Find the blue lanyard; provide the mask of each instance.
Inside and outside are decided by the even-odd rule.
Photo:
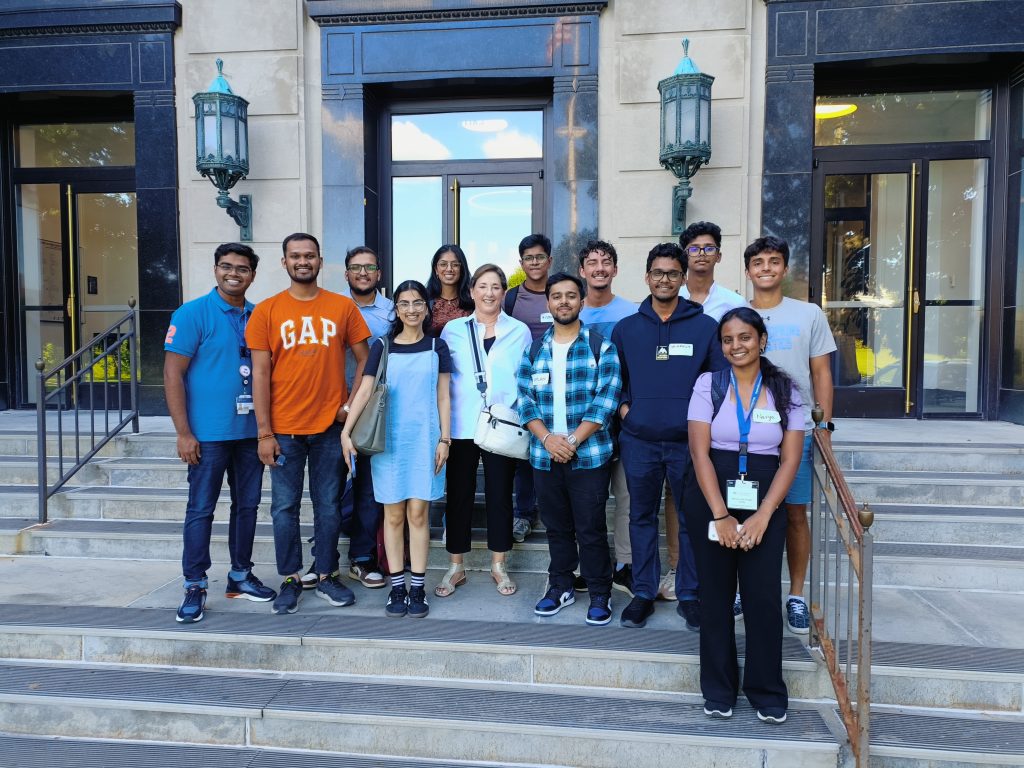
[[[239,343],[239,350],[240,358],[245,359],[250,357],[245,337],[245,333],[250,312],[249,314],[243,306],[241,313],[232,321],[232,326]]]
[[[734,372],[730,370],[730,378],[734,393],[736,402],[737,419],[739,428],[739,474],[742,480],[747,472],[747,459],[749,436],[752,424],[752,415],[760,394],[762,383],[762,376],[759,372],[753,388],[749,410],[745,412],[743,405],[740,399],[738,385]]]

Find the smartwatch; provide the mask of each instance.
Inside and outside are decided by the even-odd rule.
[[[820,423],[818,427],[820,429],[826,430],[831,433],[835,431],[836,425],[831,421],[825,421]]]
[[[576,436],[570,432],[566,439],[567,443],[575,448],[578,442]]]

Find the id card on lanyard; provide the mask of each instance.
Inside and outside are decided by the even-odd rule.
[[[239,334],[239,323],[234,322],[234,330],[239,342],[239,351],[240,363],[238,371],[242,379],[242,393],[236,397],[236,415],[248,415],[254,411],[254,404],[252,396],[248,389],[250,385],[252,373],[251,364],[251,355],[245,340],[245,332],[248,316],[243,307],[241,318],[241,330]]]
[[[730,378],[736,401],[736,411],[739,430],[739,479],[728,479],[726,505],[728,509],[751,511],[757,511],[759,482],[746,480],[749,438],[753,420],[753,413],[759,397],[762,386],[762,375],[758,374],[752,392],[749,409],[744,409],[739,393],[737,381],[734,372],[730,372]]]

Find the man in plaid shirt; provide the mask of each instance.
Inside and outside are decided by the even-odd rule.
[[[611,342],[582,325],[579,318],[585,292],[581,278],[559,272],[548,279],[545,293],[554,324],[525,352],[518,371],[518,407],[521,420],[531,433],[530,455],[541,518],[546,526],[550,557],[549,588],[534,610],[537,615],[548,616],[575,602],[574,571],[578,565],[590,591],[591,604],[586,617],[587,624],[602,625],[610,623],[612,571],[607,538],[605,506],[608,493],[613,445],[609,427],[619,402],[622,384],[617,350]]]

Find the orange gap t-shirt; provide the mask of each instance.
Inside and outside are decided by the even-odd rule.
[[[246,342],[251,349],[270,352],[272,362],[271,385],[271,424],[274,433],[307,435],[323,433],[334,421],[338,410],[348,397],[345,379],[345,349],[370,338],[370,331],[355,303],[342,295],[323,289],[312,301],[295,300],[286,290],[258,304],[249,319],[246,330]]]

